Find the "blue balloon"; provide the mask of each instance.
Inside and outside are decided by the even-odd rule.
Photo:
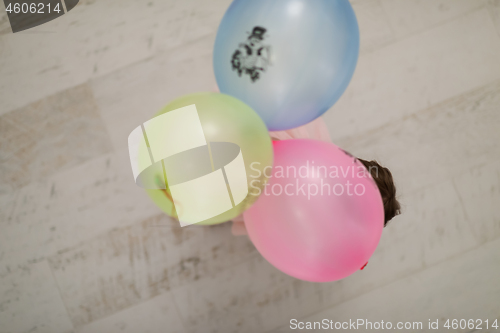
[[[213,61],[216,79],[221,92],[238,98],[253,108],[262,118],[270,130],[285,130],[306,124],[326,112],[340,97],[346,88],[354,72],[359,52],[359,32],[356,17],[348,0],[234,0],[226,12],[218,29],[214,48]]]

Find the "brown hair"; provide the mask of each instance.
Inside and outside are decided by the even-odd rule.
[[[401,214],[401,207],[399,203],[396,198],[396,188],[390,170],[382,166],[376,161],[368,161],[357,158],[368,170],[375,181],[378,187],[382,197],[383,201],[385,218],[384,223],[384,227],[395,216]]]

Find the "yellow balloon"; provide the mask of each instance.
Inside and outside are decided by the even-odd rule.
[[[175,218],[186,216],[196,216],[198,207],[212,207],[215,196],[222,195],[221,200],[227,200],[223,187],[228,191],[231,202],[230,209],[195,224],[210,225],[225,222],[238,216],[256,201],[267,181],[267,175],[271,174],[273,155],[272,143],[266,126],[256,112],[246,104],[231,96],[218,93],[195,93],[178,98],[170,103],[157,113],[155,117],[183,108],[195,106],[210,156],[210,162],[197,155],[194,161],[190,161],[186,152],[181,152],[172,157],[184,163],[185,173],[189,175],[191,169],[195,169],[196,179],[200,180],[203,176],[218,177],[224,176],[225,183],[216,182],[213,188],[193,187],[192,196],[197,197],[196,202],[198,206],[193,206],[190,197],[184,195],[180,201],[174,190],[174,184],[168,185],[174,177],[170,176],[168,172],[169,168],[167,159],[164,160],[163,170],[160,166],[148,174],[149,181],[162,186],[166,175],[167,182],[163,189],[145,189],[148,195],[162,211]],[[140,160],[147,161],[151,152],[144,148],[139,150]],[[192,131],[181,136],[177,140],[194,140]],[[238,178],[238,172],[243,172],[243,176],[239,178],[241,187],[236,187],[231,182]],[[187,176],[181,176],[185,178],[176,183],[187,184]],[[200,172],[198,162],[203,161],[205,165]],[[205,146],[200,146],[198,151],[202,152]],[[241,163],[237,164],[238,158],[242,158]],[[244,192],[245,186],[245,180],[248,193]],[[170,142],[163,142],[165,146]]]

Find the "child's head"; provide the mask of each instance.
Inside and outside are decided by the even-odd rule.
[[[396,199],[396,190],[393,179],[392,175],[389,169],[381,166],[378,162],[374,161],[368,161],[357,158],[368,170],[375,181],[378,187],[381,194],[383,200],[384,210],[385,215],[384,226],[396,215],[400,214],[400,203]]]

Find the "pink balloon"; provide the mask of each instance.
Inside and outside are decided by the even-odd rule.
[[[324,282],[338,280],[346,277],[358,270],[366,263],[375,250],[381,237],[384,221],[384,212],[382,200],[377,185],[361,162],[331,143],[306,139],[274,141],[274,164],[271,178],[257,202],[244,213],[245,224],[250,238],[258,250],[270,263],[283,272],[299,279],[316,282]],[[250,175],[258,180],[258,174]]]

